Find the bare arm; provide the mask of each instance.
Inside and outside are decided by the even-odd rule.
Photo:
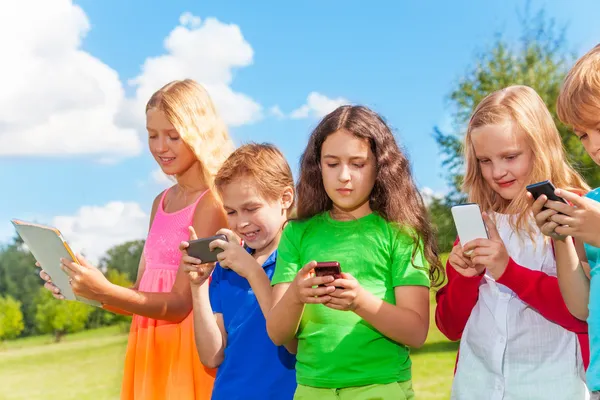
[[[111,284],[99,297],[100,302],[111,307],[116,307],[129,312],[151,318],[176,322],[182,321],[190,312],[192,308],[192,299],[189,280],[181,267],[177,272],[176,280],[170,293],[141,292]],[[210,236],[220,229],[226,226],[226,220],[224,212],[212,193],[208,193],[200,202],[195,212],[193,224],[200,237]]]
[[[293,348],[297,345],[293,342],[297,342],[296,335],[302,316],[304,309],[304,304],[296,299],[292,290],[288,290],[290,283],[282,283],[273,286],[273,307],[268,314],[267,319],[267,331],[269,336],[274,343],[279,346],[289,344]]]
[[[582,244],[578,242],[574,245],[572,238],[569,237],[564,240],[554,240],[555,247],[557,270],[557,276],[560,290],[566,305],[572,315],[581,320],[586,320],[589,312],[588,309],[590,286],[589,278],[586,275],[582,264],[587,264],[587,259],[585,255],[585,251]],[[576,246],[581,248],[578,250]]]
[[[210,304],[209,293],[209,284],[206,282],[198,287],[192,287],[194,326],[194,333],[196,345],[200,359],[203,365],[210,368],[216,368],[220,366],[224,359],[224,352],[227,342],[227,333],[224,326],[223,315],[220,313],[214,314]]]
[[[248,280],[257,299],[263,315],[267,318],[274,302],[273,301],[274,292],[269,278],[262,267],[261,265],[260,268],[255,269],[252,274],[248,276]]]
[[[377,330],[394,341],[416,348],[421,347],[426,339],[429,326],[429,288],[424,286],[399,286],[394,289],[395,293],[396,305],[390,304],[366,291],[363,291],[363,298],[354,312],[368,322]]]

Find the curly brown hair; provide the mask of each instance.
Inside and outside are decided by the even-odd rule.
[[[437,242],[434,230],[430,222],[427,209],[413,179],[409,161],[400,149],[391,130],[382,117],[367,107],[345,105],[338,108],[323,118],[311,135],[307,146],[301,157],[299,181],[297,187],[298,204],[297,209],[297,219],[303,220],[332,209],[334,205],[325,190],[320,165],[322,145],[328,136],[340,130],[344,129],[357,137],[368,141],[376,162],[376,179],[369,201],[371,209],[379,214],[387,221],[396,223],[402,230],[409,232],[417,245],[412,255],[413,261],[420,246],[422,246],[425,257],[430,266],[429,271],[432,287],[439,287],[443,282],[445,274],[437,253]]]

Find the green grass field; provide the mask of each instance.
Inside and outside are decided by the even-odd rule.
[[[127,336],[117,327],[109,327],[65,336],[62,343],[55,344],[52,336],[42,336],[17,340],[0,345],[0,400],[73,399],[118,399],[120,388],[123,362]],[[413,367],[413,380],[417,398],[423,400],[448,399],[453,370],[457,344],[448,342],[432,323],[427,343],[421,349],[412,351]]]
[[[53,336],[38,336],[0,343],[0,400],[75,399],[90,399],[99,400],[119,398],[121,380],[127,336],[120,327],[115,326],[64,336],[62,343],[53,343]],[[458,344],[447,341],[437,329],[433,320],[434,306],[432,306],[431,326],[426,344],[420,349],[412,351],[414,388],[418,400],[448,399]]]

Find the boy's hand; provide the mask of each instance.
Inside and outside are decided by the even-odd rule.
[[[547,207],[558,212],[549,219],[559,225],[555,228],[555,232],[561,235],[570,236],[578,240],[600,248],[600,204],[592,199],[561,189],[557,189],[555,193],[572,204],[573,206],[558,202],[552,201],[548,201]]]
[[[209,245],[211,251],[218,247],[224,251],[216,255],[221,267],[233,270],[235,272],[239,275],[247,279],[254,273],[262,270],[262,266],[240,245],[241,242],[239,237],[235,233],[228,229],[221,229],[216,233],[225,235],[228,239],[228,241],[218,239],[211,242]]]
[[[185,241],[180,244],[179,248],[182,254],[181,266],[188,275],[191,285],[198,287],[208,280],[214,268],[214,263],[208,264],[202,262],[202,260],[189,256],[187,250],[190,243]],[[197,240],[197,235],[193,227],[189,226],[189,240]]]
[[[567,237],[559,234],[554,230],[560,225],[554,221],[550,218],[558,213],[555,209],[549,208],[542,210],[544,206],[548,207],[550,203],[545,195],[541,195],[534,201],[531,193],[527,192],[526,196],[531,207],[531,210],[537,226],[544,235],[556,240],[564,241]]]

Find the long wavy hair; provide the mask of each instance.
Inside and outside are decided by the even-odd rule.
[[[430,222],[427,209],[412,177],[409,161],[398,146],[390,129],[382,117],[367,107],[346,105],[338,108],[323,118],[311,135],[307,146],[301,157],[300,174],[297,189],[298,200],[297,211],[297,219],[302,220],[333,209],[333,204],[325,190],[320,166],[322,145],[328,136],[344,128],[358,138],[368,141],[376,162],[376,174],[375,183],[369,199],[370,207],[387,221],[395,223],[400,229],[409,233],[412,237],[416,245],[412,255],[413,264],[417,251],[421,246],[429,266],[429,273],[433,288],[441,285],[444,279],[444,271],[438,256],[435,232]]]

